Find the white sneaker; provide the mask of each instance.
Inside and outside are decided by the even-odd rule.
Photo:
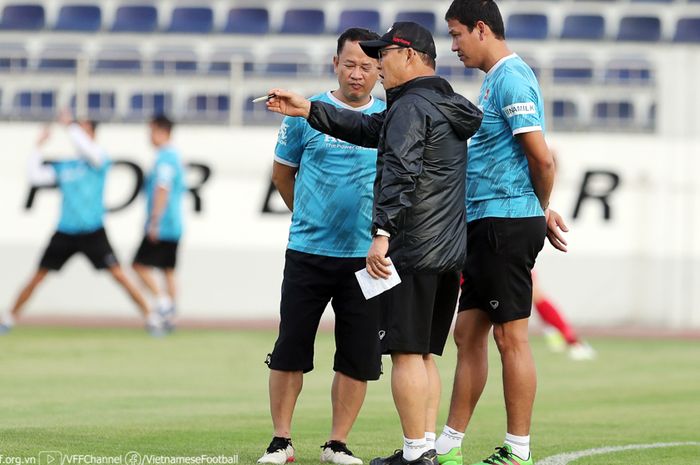
[[[556,330],[552,328],[546,327],[544,331],[543,337],[548,348],[551,352],[558,353],[563,353],[566,349],[566,342],[562,335]]]
[[[321,446],[322,451],[320,457],[320,462],[325,463],[329,463],[341,465],[362,465],[363,461],[359,458],[354,456],[352,452],[347,447],[345,443],[338,441],[329,441]]]
[[[596,351],[587,343],[582,341],[574,344],[569,347],[568,354],[570,359],[577,361],[581,361],[592,360],[596,358],[597,354]]]
[[[282,465],[288,463],[295,462],[294,449],[290,440],[281,438],[274,437],[264,455],[258,459],[257,464],[273,464]]]

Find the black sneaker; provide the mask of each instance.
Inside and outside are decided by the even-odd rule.
[[[272,440],[265,453],[257,462],[259,464],[270,464],[281,465],[295,461],[294,450],[291,439],[287,438],[275,437]]]
[[[345,443],[339,441],[331,440],[321,446],[322,451],[320,458],[320,462],[325,463],[330,463],[340,465],[361,465],[363,464],[362,460],[354,456]]]
[[[388,457],[382,458],[376,458],[371,461],[369,465],[438,465],[437,452],[433,449],[432,449],[422,454],[421,456],[414,460],[408,461],[403,458],[403,450],[396,450],[394,454]]]

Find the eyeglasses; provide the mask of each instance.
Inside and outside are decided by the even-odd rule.
[[[381,61],[386,54],[386,52],[393,50],[397,50],[405,48],[406,47],[397,46],[395,47],[388,47],[378,50],[378,60]]]

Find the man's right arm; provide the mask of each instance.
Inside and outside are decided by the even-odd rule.
[[[355,145],[377,149],[380,132],[386,115],[386,111],[369,115],[356,111],[340,108],[324,102],[314,101],[311,105],[307,120],[310,126],[319,131]]]
[[[296,175],[298,168],[275,161],[273,162],[272,181],[290,211],[293,211],[294,203],[294,190]]]
[[[50,128],[44,127],[37,141],[35,150],[30,156],[27,163],[27,170],[29,181],[32,186],[50,186],[56,184],[57,181],[56,172],[54,168],[43,163],[43,155],[41,149],[48,139],[50,134]]]

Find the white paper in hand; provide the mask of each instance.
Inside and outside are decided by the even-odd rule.
[[[376,296],[388,290],[401,283],[401,279],[393,263],[389,267],[391,274],[387,279],[376,279],[369,275],[365,267],[355,273],[358,282],[361,288],[363,294],[366,300]]]

